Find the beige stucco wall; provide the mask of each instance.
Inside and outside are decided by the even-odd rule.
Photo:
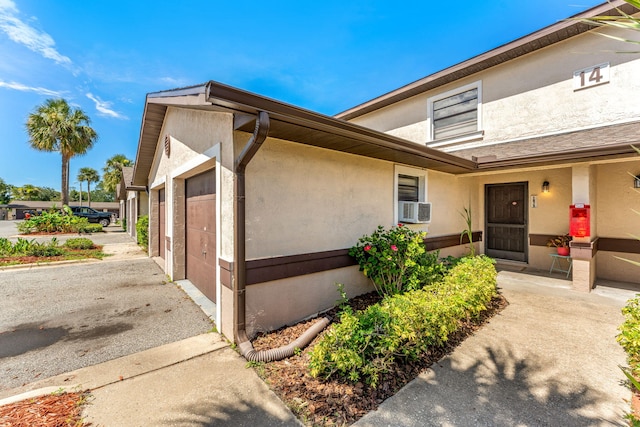
[[[269,138],[246,169],[247,236],[247,259],[289,255],[349,248],[363,235],[371,233],[379,224],[388,227],[393,225],[393,164],[362,157]]]
[[[598,236],[604,237],[632,239],[636,236],[640,236],[640,215],[633,211],[640,212],[640,193],[634,189],[631,174],[638,174],[640,170],[640,160],[609,164],[597,165],[598,181],[597,202]],[[599,251],[596,257],[597,277],[612,280],[634,282],[638,282],[640,275],[640,268],[619,258],[622,258],[640,262],[640,255],[623,253]]]
[[[633,186],[633,179],[631,175],[640,172],[640,159],[626,162],[597,165],[598,177],[597,206],[598,232],[600,237],[630,238],[630,234],[640,235],[640,216],[632,211],[640,211],[640,193]]]
[[[584,34],[551,46],[457,81],[352,120],[353,122],[420,143],[428,142],[427,107],[428,98],[480,80],[482,87],[482,126],[484,142],[502,141],[542,134],[606,124],[640,118],[640,98],[629,94],[640,91],[640,81],[637,77],[637,71],[640,66],[640,56],[636,54],[617,54],[625,45],[610,39],[593,34]],[[599,64],[610,61],[610,83],[585,89],[574,91],[572,80],[574,71]]]
[[[358,269],[354,266],[276,281],[247,286],[247,331],[250,336],[254,336],[258,332],[272,330],[287,324],[291,324],[333,307],[340,296],[337,290],[337,283],[342,283],[348,296],[352,296],[372,291],[373,287]]]
[[[149,177],[152,221],[157,225],[157,215],[153,205],[157,199],[158,188],[165,188],[166,218],[166,234],[170,241],[165,254],[165,272],[174,280],[183,279],[185,274],[184,191],[184,181],[190,177],[215,168],[217,187],[217,210],[216,214],[217,256],[229,261],[233,258],[233,116],[228,113],[199,111],[168,107],[156,149],[156,153]],[[232,310],[232,300],[228,295],[222,296],[223,292],[219,283],[217,283],[219,308],[216,314],[216,325],[228,337],[233,337]],[[170,153],[167,157],[164,149],[165,135],[170,135],[171,140]],[[154,246],[150,246],[150,251],[153,256]],[[153,228],[151,235],[157,234]]]

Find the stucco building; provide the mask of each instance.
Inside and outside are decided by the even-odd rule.
[[[214,82],[151,94],[147,96],[132,185],[148,189],[150,225],[150,255],[158,258],[171,279],[190,279],[215,305],[215,323],[226,336],[240,342],[260,330],[271,329],[311,316],[332,306],[337,298],[335,283],[344,283],[351,296],[371,289],[346,251],[363,235],[371,233],[379,224],[388,227],[402,221],[414,229],[428,231],[427,248],[440,249],[442,255],[466,253],[466,245],[458,240],[465,223],[459,212],[468,207],[473,214],[474,243],[479,251],[518,266],[549,269],[552,259],[545,242],[551,237],[570,231],[569,205],[589,206],[588,230],[572,242],[573,273],[571,279],[575,290],[589,291],[597,279],[638,282],[636,268],[616,257],[640,260],[640,244],[627,234],[636,231],[637,218],[631,210],[640,210],[640,197],[633,188],[640,161],[632,146],[640,142],[639,54],[615,54],[621,43],[595,34],[601,31],[574,19],[563,21],[331,117]],[[429,209],[422,222],[410,224],[403,217],[405,205]],[[580,17],[610,14],[614,6],[629,7],[620,0],[585,11]]]

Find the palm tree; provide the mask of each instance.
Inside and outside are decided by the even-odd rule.
[[[100,179],[98,173],[95,169],[88,167],[80,168],[77,178],[79,182],[85,181],[87,182],[88,192],[88,205],[90,208],[91,200],[91,193],[90,186],[91,182],[98,182]]]
[[[593,25],[621,29],[631,31],[640,32],[640,18],[628,14],[618,8],[616,8],[619,15],[607,16],[597,16],[590,18],[581,19],[581,21]],[[633,44],[640,45],[640,41],[616,36],[603,33],[599,33],[600,35],[628,43]],[[625,2],[633,6],[637,9],[640,9],[640,0],[625,0]],[[622,53],[640,53],[637,51],[626,51]]]
[[[69,163],[72,156],[85,154],[92,147],[97,138],[97,133],[89,125],[91,120],[81,109],[72,109],[64,99],[49,99],[39,106],[29,116],[26,123],[26,128],[30,138],[29,142],[32,148],[43,151],[57,151],[61,153],[62,159],[62,172],[61,197],[63,206],[69,204]]]
[[[115,193],[118,186],[122,178],[122,167],[128,166],[132,166],[133,162],[127,158],[124,154],[117,154],[107,160],[106,165],[103,169],[103,187],[106,192],[111,193]]]

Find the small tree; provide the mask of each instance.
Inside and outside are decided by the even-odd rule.
[[[88,206],[91,207],[91,182],[99,182],[100,178],[97,171],[95,169],[87,167],[82,167],[79,171],[77,178],[79,182],[85,181],[87,182],[88,194]],[[81,190],[82,192],[82,187]]]
[[[4,180],[0,177],[0,204],[8,204],[11,198],[11,194],[12,186],[8,184],[6,184]]]
[[[107,160],[105,167],[103,169],[103,188],[106,192],[115,194],[117,188],[122,178],[122,168],[126,166],[132,166],[133,162],[127,158],[124,154],[117,154]]]

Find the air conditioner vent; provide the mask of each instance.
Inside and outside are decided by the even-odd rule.
[[[427,223],[431,222],[431,203],[417,202],[402,201],[398,202],[399,208],[399,222],[408,223]]]

